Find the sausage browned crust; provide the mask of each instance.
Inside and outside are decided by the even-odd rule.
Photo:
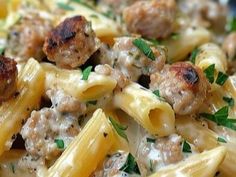
[[[54,61],[59,67],[66,68],[75,68],[84,64],[87,60],[98,48],[98,40],[96,37],[95,33],[92,29],[91,24],[82,16],[74,16],[66,19],[53,29],[46,38],[43,49],[47,56],[50,61]]]
[[[183,115],[195,113],[206,98],[209,86],[209,84],[202,70],[198,67],[186,62],[179,62],[172,65],[166,65],[163,70],[159,73],[154,73],[156,74],[151,75],[151,81],[150,86],[151,90],[160,90],[160,95],[166,99],[166,101],[172,105],[174,110],[178,114]]]
[[[0,102],[6,100],[14,94],[16,90],[16,83],[18,71],[17,70],[16,63],[14,60],[0,55]]]

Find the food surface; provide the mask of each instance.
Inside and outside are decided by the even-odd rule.
[[[236,15],[228,0],[30,0],[0,0],[0,177],[198,177],[229,177],[236,176],[236,67]]]

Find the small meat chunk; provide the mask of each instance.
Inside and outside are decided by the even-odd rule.
[[[150,136],[144,136],[142,140],[138,149],[138,159],[140,163],[141,166],[143,166],[143,169],[146,169],[146,172],[143,171],[143,173],[148,174],[158,171],[161,167],[176,163],[184,159],[184,155],[182,151],[182,138],[176,134],[169,135],[171,136],[156,139]],[[147,141],[149,140],[153,140],[153,142]],[[151,164],[151,169],[150,167]]]
[[[49,160],[54,158],[58,156],[68,145],[73,139],[80,131],[80,127],[78,121],[78,117],[85,113],[86,105],[80,102],[74,98],[67,95],[62,91],[48,91],[47,93],[51,98],[53,104],[51,108],[42,108],[41,110],[32,112],[30,117],[24,125],[21,131],[21,135],[25,141],[25,146],[30,155],[35,156],[39,156]],[[57,140],[62,141],[63,147],[57,145]]]
[[[85,63],[92,54],[97,50],[99,46],[99,42],[91,26],[91,23],[86,20],[83,16],[76,16],[69,18],[67,18],[56,27],[52,30],[46,38],[43,49],[49,60],[55,62],[60,67],[69,69],[78,67]]]
[[[176,5],[175,0],[154,0],[150,1],[139,1],[128,7],[123,11],[123,15],[126,26],[128,31],[131,33],[141,34],[143,37],[156,39],[157,38],[165,38],[169,36],[173,31],[173,26],[175,18],[176,10]]]
[[[45,56],[45,55],[42,49],[44,43],[45,37],[51,29],[52,28],[51,23],[49,20],[43,18],[36,14],[32,14],[22,18],[14,25],[9,29],[9,37],[7,42],[7,46],[5,51],[5,55],[11,57],[15,58],[17,62],[25,62],[30,58],[32,57],[39,61],[41,61]]]
[[[0,55],[0,104],[3,100],[4,101],[11,97],[16,91],[16,83],[18,71],[17,70],[16,63],[14,60]]]
[[[133,44],[133,42],[135,38],[129,37],[120,37],[122,38],[117,38],[113,47],[111,50],[112,52],[109,51],[105,52],[103,50],[102,54],[106,56],[101,56],[101,63],[104,64],[108,63],[109,64],[115,69],[119,70],[129,79],[133,81],[137,81],[141,75],[151,75],[151,74],[161,70],[164,66],[166,59],[166,52],[165,48],[159,47],[150,47],[153,52],[156,60],[152,60],[145,55],[144,55],[142,51]]]
[[[107,64],[103,65],[97,65],[95,68],[95,72],[99,74],[110,76],[116,80],[117,82],[117,86],[122,89],[123,88],[129,83],[129,81],[122,72],[116,69],[114,69],[110,66]]]
[[[191,114],[195,113],[206,98],[209,86],[209,84],[204,74],[200,68],[189,63],[185,62],[179,62],[172,65],[166,65],[163,70],[159,73],[154,73],[151,77],[150,89],[154,91],[155,90],[159,90],[161,96],[165,98],[167,102],[171,104],[176,114],[184,115]]]
[[[232,59],[236,58],[236,32],[233,32],[229,34],[225,39],[223,45],[223,49],[226,54],[228,58],[232,60]]]
[[[125,176],[129,177],[129,173],[126,172],[121,170],[124,165],[126,164],[129,153],[122,151],[118,151],[118,152],[108,156],[103,165],[103,169],[99,171],[94,172],[91,176],[92,177],[127,177]],[[135,177],[137,177],[141,176],[132,171],[133,175],[135,174]],[[137,167],[136,171],[139,171],[138,166],[135,167]],[[131,165],[135,165],[137,164],[133,164]]]

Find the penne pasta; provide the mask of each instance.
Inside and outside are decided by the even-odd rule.
[[[13,135],[19,132],[22,126],[22,122],[24,122],[29,116],[32,110],[38,109],[40,103],[41,97],[43,93],[44,85],[45,74],[42,68],[38,62],[34,59],[30,59],[27,63],[23,69],[19,74],[17,84],[17,91],[18,95],[7,101],[3,103],[0,107],[0,154],[9,149],[8,144],[11,139]]]
[[[210,41],[211,37],[211,35],[209,31],[204,28],[200,27],[196,28],[188,28],[179,33],[177,39],[171,39],[165,40],[161,43],[168,48],[168,59],[170,63],[171,63],[182,60],[187,58],[187,56],[191,53],[193,49],[205,43]]]
[[[121,109],[125,112],[132,117],[148,131],[154,135],[162,136],[166,136],[174,132],[174,128],[175,120],[174,112],[169,104],[165,102],[160,100],[150,91],[135,83],[131,83],[131,84],[125,87],[121,92],[117,92],[114,97],[114,103],[116,107]]]
[[[224,159],[226,153],[226,149],[223,147],[219,147],[208,151],[202,152],[201,154],[197,154],[190,157],[184,161],[178,163],[174,165],[170,165],[164,168],[149,177],[176,177],[180,176],[193,177],[213,177],[216,173],[218,169],[218,167],[222,162]]]
[[[116,86],[117,81],[108,76],[105,76],[94,73],[90,73],[88,80],[82,80],[82,74],[81,70],[71,70],[61,69],[51,64],[47,63],[42,63],[41,65],[45,71],[46,72],[45,91],[45,92],[50,89],[62,89],[69,94],[74,97],[77,98],[82,101],[95,100],[99,98],[108,93],[111,93]]]
[[[79,176],[84,177],[88,177],[96,168],[100,162],[104,159],[111,147],[114,142],[114,138],[113,129],[107,119],[105,115],[101,109],[97,109],[94,113],[92,117],[81,132],[73,141],[63,153],[57,160],[53,166],[49,168],[48,172],[47,177],[77,177]]]

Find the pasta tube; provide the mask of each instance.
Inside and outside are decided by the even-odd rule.
[[[114,141],[114,136],[112,127],[102,110],[98,108],[94,113],[92,117],[80,133],[67,148],[55,163],[52,167],[49,168],[47,177],[87,177],[95,170],[99,163],[104,159],[112,145]]]
[[[1,154],[10,147],[7,147],[7,143],[11,139],[13,135],[19,132],[22,126],[22,122],[26,120],[29,116],[32,110],[37,109],[40,103],[41,97],[43,93],[44,85],[45,74],[42,68],[38,62],[34,59],[30,59],[25,66],[22,71],[18,74],[17,88],[19,95],[3,103],[0,107],[0,154]]]
[[[236,170],[235,166],[236,162],[236,153],[234,149],[236,149],[236,144],[230,141],[227,141],[227,143],[221,143],[217,141],[219,136],[215,133],[207,128],[202,126],[199,122],[188,117],[180,117],[176,118],[176,129],[179,134],[188,141],[195,145],[200,151],[202,151],[212,149],[220,145],[226,147],[227,151],[226,156],[223,163],[220,166],[220,172],[226,176],[235,176],[236,174]]]
[[[177,39],[170,39],[163,41],[163,43],[162,44],[168,48],[168,59],[170,62],[171,63],[185,59],[191,52],[193,49],[205,43],[210,41],[211,36],[209,31],[204,28],[199,27],[195,29],[193,28],[188,28],[184,30],[179,34]]]
[[[101,75],[91,72],[89,76],[88,80],[82,80],[82,74],[81,70],[71,70],[61,69],[51,64],[47,63],[42,63],[44,64],[41,64],[44,69],[46,73],[45,89],[45,93],[48,89],[62,89],[69,94],[74,97],[77,98],[82,101],[95,100],[99,98],[105,94],[108,93],[112,92],[114,88],[115,88],[117,83],[116,80],[108,76],[105,76]]]
[[[174,132],[174,128],[175,120],[174,112],[169,104],[163,101],[161,101],[150,91],[135,83],[132,83],[127,86],[120,92],[117,92],[114,97],[114,102],[115,106],[121,109],[125,112],[132,117],[147,130],[152,134],[160,136],[166,136]]]
[[[216,173],[218,169],[218,167],[222,162],[224,158],[226,153],[226,149],[223,147],[219,147],[217,148],[200,153],[202,154],[197,154],[190,157],[184,161],[177,163],[178,164],[168,166],[162,169],[156,173],[150,176],[151,177],[164,177],[162,176],[169,177],[187,176],[192,177],[213,177]]]

